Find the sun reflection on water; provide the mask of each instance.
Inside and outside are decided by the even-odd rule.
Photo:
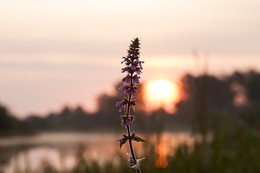
[[[155,163],[156,167],[162,168],[166,168],[168,165],[167,157],[169,153],[169,146],[168,146],[164,143],[160,143],[159,145],[155,146],[155,152],[157,156],[156,161],[155,159]]]

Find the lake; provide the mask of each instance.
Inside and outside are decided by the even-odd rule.
[[[77,156],[81,151],[86,159],[93,159],[97,160],[99,164],[103,164],[106,160],[113,160],[118,152],[125,155],[128,151],[127,145],[120,149],[116,140],[121,137],[121,134],[103,133],[45,133],[34,136],[0,138],[0,170],[5,173],[13,173],[16,169],[23,170],[29,169],[34,170],[40,167],[44,163],[48,163],[59,170],[72,168],[77,163]],[[138,155],[142,156],[145,147],[142,145],[147,145],[154,146],[154,151],[158,154],[161,159],[170,155],[174,154],[174,149],[182,143],[190,145],[194,142],[194,138],[190,133],[184,132],[164,133],[160,135],[151,134],[141,135],[148,141],[147,144],[138,143],[134,143]]]

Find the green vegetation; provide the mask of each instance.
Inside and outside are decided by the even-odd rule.
[[[259,133],[257,134],[255,130],[245,125],[230,119],[213,133],[212,139],[209,142],[205,143],[197,141],[194,145],[188,146],[184,144],[179,146],[175,152],[175,155],[167,157],[167,167],[161,168],[155,165],[155,163],[158,158],[153,151],[153,146],[145,146],[146,156],[145,164],[142,165],[142,172],[157,173],[170,173],[174,172],[179,173],[256,173],[260,172],[260,155],[259,157],[260,149],[260,140]],[[96,160],[89,160],[83,157],[83,153],[79,151],[77,156],[78,160],[77,163],[71,170],[57,170],[48,163],[43,163],[42,167],[36,170],[17,171],[17,173],[123,173],[132,173],[136,171],[130,169],[125,157],[125,156],[119,154],[114,157],[117,161],[108,161],[101,165]]]

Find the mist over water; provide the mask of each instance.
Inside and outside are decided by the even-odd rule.
[[[0,138],[0,151],[5,154],[0,156],[2,161],[0,169],[5,171],[5,173],[14,173],[15,169],[24,170],[29,169],[36,170],[47,163],[60,170],[67,169],[71,169],[77,163],[78,152],[82,152],[84,157],[88,160],[96,160],[101,166],[107,161],[113,161],[115,164],[119,161],[117,155],[121,153],[127,157],[127,152],[126,148],[119,149],[118,144],[116,141],[118,135],[113,133],[46,133],[35,136],[27,137],[20,137]],[[158,152],[167,152],[161,154],[166,154],[165,157],[174,154],[174,149],[181,144],[193,145],[194,139],[188,132],[181,132],[179,133],[165,133],[160,136],[161,140],[157,144],[156,138],[156,134],[149,135],[151,144],[150,145],[154,144],[157,148]],[[142,154],[144,151],[144,146],[138,143],[136,146],[138,150],[138,154]]]

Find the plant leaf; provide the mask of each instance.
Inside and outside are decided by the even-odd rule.
[[[131,136],[132,140],[138,142],[147,142],[145,140],[140,137],[135,135],[135,134],[134,132]]]
[[[126,143],[127,139],[126,138],[122,138],[124,139],[120,141],[120,148]]]
[[[127,137],[124,133],[123,138],[116,140],[119,142],[120,148],[125,144],[128,139],[128,135]]]

